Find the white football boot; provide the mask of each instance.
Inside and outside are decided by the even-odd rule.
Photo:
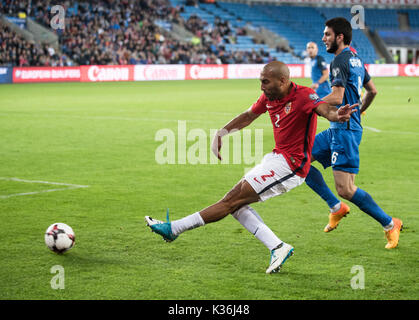
[[[282,243],[271,251],[271,259],[270,264],[266,272],[268,274],[279,272],[281,267],[290,256],[294,254],[294,249],[291,245],[287,244],[283,241]]]

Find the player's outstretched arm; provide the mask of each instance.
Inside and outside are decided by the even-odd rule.
[[[229,134],[239,130],[251,124],[254,120],[260,116],[260,114],[253,113],[250,107],[248,110],[242,113],[236,117],[226,124],[223,128],[218,130],[213,139],[212,146],[212,152],[216,155],[219,160],[222,160],[220,153],[221,148],[222,144],[222,137]]]
[[[377,90],[372,80],[369,80],[364,86],[365,90],[366,88],[366,93],[363,98],[362,101],[362,103],[360,111],[361,113],[365,111],[371,104],[377,94]]]
[[[324,117],[330,121],[335,122],[344,122],[349,121],[350,118],[352,113],[357,112],[354,108],[358,106],[359,104],[350,105],[348,104],[339,108],[338,110],[338,108],[327,103],[322,103],[316,108],[315,109],[316,113],[321,116]]]
[[[340,105],[342,104],[345,90],[345,88],[340,86],[332,86],[332,92],[328,95],[321,99],[331,105],[335,106]]]

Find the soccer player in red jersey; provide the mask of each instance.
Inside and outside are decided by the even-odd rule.
[[[271,153],[265,155],[261,163],[249,171],[221,200],[206,208],[184,218],[170,222],[167,214],[167,222],[156,220],[148,216],[145,217],[148,226],[167,241],[173,241],[183,232],[221,219],[231,213],[236,219],[271,251],[271,261],[266,273],[278,272],[281,266],[293,252],[294,248],[278,238],[249,204],[260,201],[264,201],[270,198],[287,192],[303,183],[310,168],[311,152],[315,136],[317,124],[317,114],[333,121],[344,122],[349,120],[355,106],[347,105],[339,109],[326,103],[319,98],[312,88],[297,85],[290,80],[288,67],[282,62],[275,61],[265,65],[260,76],[262,95],[250,108],[233,119],[217,132],[212,145],[212,150],[221,161],[220,151],[223,136],[248,126],[263,113],[268,112],[272,122],[275,141],[275,147]]]

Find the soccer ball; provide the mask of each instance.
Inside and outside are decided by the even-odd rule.
[[[62,253],[67,251],[73,247],[75,243],[75,236],[74,232],[72,228],[66,224],[62,223],[55,223],[48,227],[45,233],[45,242],[48,248],[53,251],[57,253]]]

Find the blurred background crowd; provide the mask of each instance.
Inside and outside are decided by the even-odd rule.
[[[22,13],[26,16],[55,32],[58,36],[59,48],[55,49],[50,45],[28,41],[6,26],[1,25],[0,44],[0,65],[19,66],[62,66],[99,64],[104,65],[145,64],[198,64],[261,63],[274,59],[261,50],[226,52],[225,44],[234,43],[236,35],[245,35],[244,28],[232,28],[229,22],[218,19],[213,24],[209,24],[194,14],[186,20],[179,15],[184,10],[183,6],[172,7],[167,0],[125,0],[61,1],[22,0],[18,1],[6,0],[0,2],[0,13],[4,16],[15,16]],[[153,21],[164,20],[178,24],[193,35],[190,41],[181,41],[163,32]],[[53,15],[49,9],[58,3],[66,8],[65,29],[52,30],[50,24]]]

